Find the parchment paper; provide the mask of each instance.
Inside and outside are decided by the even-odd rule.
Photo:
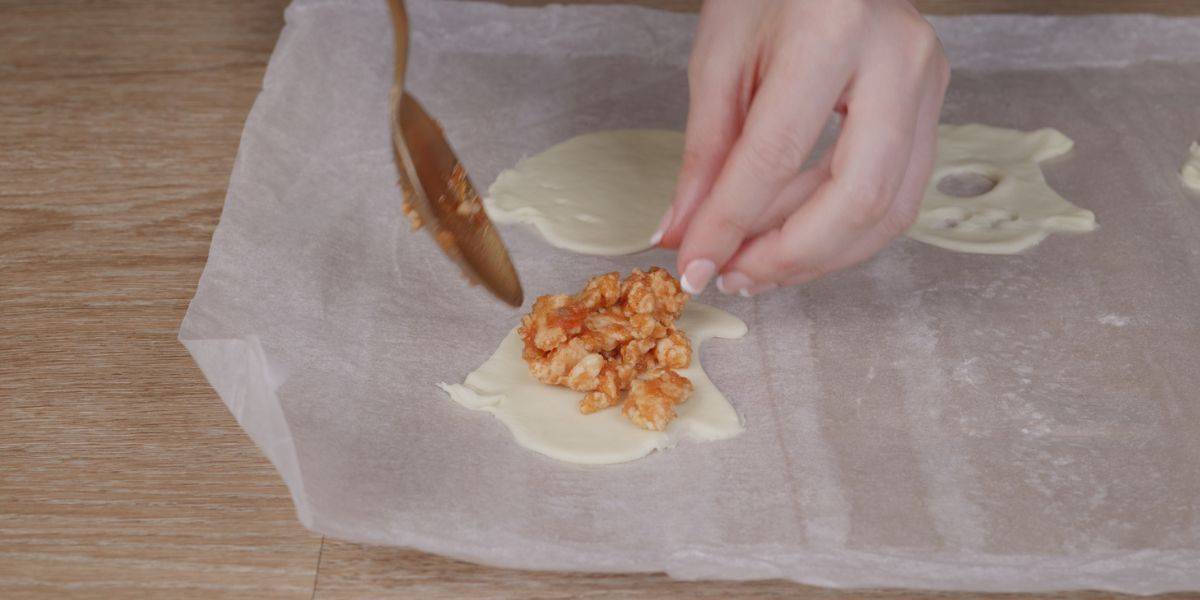
[[[680,578],[786,578],[813,584],[991,590],[1107,589],[1143,593],[1200,588],[1200,203],[1180,188],[1177,170],[1200,124],[1200,20],[1134,16],[1081,18],[978,17],[935,20],[957,69],[942,120],[1022,128],[1057,127],[1078,143],[1073,154],[1045,166],[1050,183],[1070,200],[1096,212],[1101,230],[1085,236],[1054,236],[1028,254],[1010,257],[955,254],[902,238],[869,264],[803,287],[750,300],[710,294],[703,300],[740,315],[751,327],[744,341],[712,341],[702,360],[745,418],[747,431],[733,441],[682,446],[627,465],[582,469],[519,448],[494,418],[456,406],[434,384],[458,381],[488,356],[520,314],[463,283],[426,235],[407,232],[389,148],[386,107],[392,52],[385,2],[345,0],[298,0],[287,10],[287,23],[248,121],[210,258],[179,335],[225,403],[280,472],[307,528],[342,539],[405,546],[508,568],[663,571]],[[613,7],[511,9],[469,2],[410,1],[414,30],[409,86],[442,123],[480,189],[520,158],[578,133],[613,127],[682,127],[687,103],[684,69],[695,17]],[[596,272],[675,263],[666,251],[621,258],[583,257],[550,248],[518,226],[503,229],[528,295],[575,289]]]

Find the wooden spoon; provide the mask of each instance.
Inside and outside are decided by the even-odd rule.
[[[403,206],[415,229],[426,227],[447,256],[457,264],[471,284],[480,283],[499,299],[515,307],[523,305],[523,293],[516,270],[502,241],[485,212],[480,198],[438,124],[404,88],[408,49],[408,19],[403,0],[389,0],[395,35],[395,73],[389,101],[389,109],[394,155],[404,196]]]

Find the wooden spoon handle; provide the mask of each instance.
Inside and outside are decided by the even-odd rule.
[[[394,31],[395,64],[394,85],[402,91],[405,79],[409,41],[409,25],[404,0],[389,0],[390,11],[392,19]]]

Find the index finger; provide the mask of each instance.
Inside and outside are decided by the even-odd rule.
[[[678,264],[686,291],[698,294],[735,253],[750,233],[760,214],[797,174],[814,145],[846,82],[848,70],[839,65],[805,59],[793,66],[776,64],[752,102],[743,130],[725,162],[708,198],[704,200],[687,227],[681,244]],[[801,99],[799,82],[812,86]],[[797,53],[803,57],[823,55],[819,53]]]
[[[739,273],[738,281],[752,281],[758,284],[809,280],[847,264],[846,259],[860,240],[893,214],[892,205],[909,169],[924,94],[919,92],[929,81],[928,76],[906,77],[901,71],[881,69],[860,82],[859,89],[851,91],[845,127],[834,149],[832,177],[815,192],[812,199],[789,218],[781,229],[761,236],[747,245],[729,266],[729,273]]]

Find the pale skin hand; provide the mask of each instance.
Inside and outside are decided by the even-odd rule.
[[[689,69],[690,102],[683,164],[673,202],[653,240],[666,248],[679,248],[678,265],[689,293],[698,293],[715,277],[722,292],[750,295],[780,286],[799,284],[868,259],[913,224],[936,152],[936,127],[950,70],[933,29],[906,0],[705,0]],[[816,165],[801,170],[829,116],[836,110],[844,115],[840,137]]]

